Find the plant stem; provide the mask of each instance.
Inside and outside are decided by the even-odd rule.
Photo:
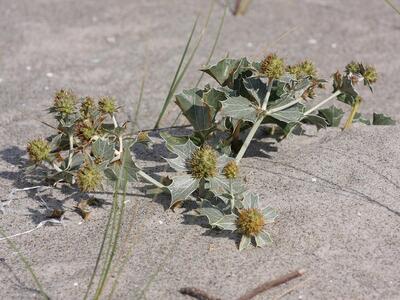
[[[69,169],[71,165],[73,156],[73,136],[72,134],[68,134],[69,140],[69,151],[68,164],[66,169]]]
[[[240,161],[245,153],[247,149],[257,130],[261,124],[265,116],[265,114],[261,114],[253,125],[253,126],[247,136],[240,150],[235,159],[238,165]],[[272,88],[273,83],[273,79],[272,78],[269,82],[268,87],[268,91],[266,95],[265,99],[262,105],[262,108],[265,112],[268,103]]]
[[[315,106],[305,112],[304,115],[308,115],[325,104],[342,93],[340,90],[339,90]]]
[[[343,129],[347,129],[351,127],[353,122],[353,120],[355,116],[358,111],[361,102],[360,100],[356,100],[354,104],[352,105],[352,109],[350,114],[345,124]]]
[[[153,178],[144,172],[145,171],[139,170],[137,174],[147,181],[148,182],[159,188],[165,188],[165,185],[164,185]]]

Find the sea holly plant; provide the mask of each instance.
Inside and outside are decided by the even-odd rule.
[[[321,108],[326,104],[336,98],[340,101],[350,105],[352,109],[344,128],[348,128],[355,121],[377,125],[389,125],[395,122],[388,117],[383,115],[375,114],[373,123],[357,112],[362,99],[356,87],[361,81],[372,90],[372,85],[377,81],[377,73],[373,67],[353,62],[347,65],[343,73],[337,72],[333,75],[333,90],[331,95],[315,104],[311,101],[316,98],[319,90],[325,87],[326,80],[319,78],[315,65],[310,60],[305,60],[293,65],[287,65],[284,60],[275,54],[269,54],[261,62],[250,62],[245,58],[238,59],[226,58],[214,65],[203,68],[202,71],[214,78],[218,84],[215,88],[208,85],[203,89],[193,89],[184,91],[176,97],[176,102],[194,129],[193,134],[189,138],[199,146],[206,143],[212,143],[215,148],[222,149],[229,155],[235,155],[236,162],[239,163],[258,129],[261,125],[266,124],[274,129],[280,129],[279,139],[292,134],[299,134],[303,132],[302,125],[307,124],[315,125],[319,129],[329,126],[339,126],[344,113],[341,109],[334,106],[327,108]],[[250,129],[243,141],[243,133],[246,129]]]
[[[214,205],[207,200],[204,200],[202,207],[198,209],[198,213],[202,216],[207,217],[209,223],[213,228],[217,228],[222,230],[237,231],[241,236],[241,240],[239,246],[239,250],[244,250],[254,241],[256,246],[261,247],[272,243],[272,239],[267,231],[267,226],[275,221],[277,214],[275,210],[270,207],[260,208],[258,195],[246,191],[242,196],[241,201],[235,201],[235,205],[229,210]]]
[[[114,99],[109,97],[102,97],[96,102],[89,97],[79,99],[72,91],[60,90],[55,95],[53,104],[48,110],[54,117],[56,124],[52,125],[45,123],[56,132],[47,138],[39,138],[32,140],[28,143],[27,150],[30,160],[30,164],[27,168],[28,174],[39,180],[44,180],[50,184],[66,183],[77,186],[83,192],[91,192],[101,190],[106,183],[113,183],[117,182],[121,167],[121,162],[124,158],[123,168],[129,182],[135,181],[140,177],[159,187],[165,187],[143,172],[136,164],[131,152],[132,147],[138,143],[149,144],[151,141],[146,133],[140,133],[135,136],[128,133],[126,123],[120,125],[117,120],[116,115],[119,109]]]

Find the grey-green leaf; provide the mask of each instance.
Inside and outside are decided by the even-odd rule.
[[[344,115],[344,111],[343,110],[332,105],[328,108],[324,109],[320,109],[318,112],[318,116],[319,115],[325,119],[329,127],[338,127]]]
[[[249,121],[254,123],[257,119],[258,115],[257,107],[251,102],[247,99],[241,96],[236,97],[231,97],[226,100],[222,102],[222,115],[228,117],[234,118],[235,119]]]
[[[115,144],[108,141],[104,139],[99,138],[93,143],[92,148],[93,155],[97,158],[102,160],[103,161],[112,159],[114,155]]]
[[[256,245],[259,247],[263,247],[267,245],[272,244],[273,241],[272,240],[270,236],[267,232],[263,231],[262,231],[257,235],[255,237]]]
[[[362,123],[367,125],[371,125],[371,121],[366,117],[360,113],[356,113],[353,119],[353,123],[358,123],[356,122]]]
[[[239,246],[239,251],[246,250],[244,249],[248,248],[251,243],[251,237],[245,236],[247,235],[242,235],[241,240]]]
[[[171,196],[171,200],[170,207],[174,206],[177,202],[183,201],[189,198],[189,197],[199,186],[199,184],[200,180],[192,177],[193,176],[187,175],[183,175],[181,176],[177,176],[172,179],[173,180],[171,184],[167,187],[170,192]]]
[[[249,78],[245,78],[243,81],[244,87],[245,87],[247,91],[258,104],[258,106],[261,106],[266,96],[268,88],[267,84],[263,82],[260,78],[250,77]]]
[[[373,120],[372,124],[375,125],[395,125],[396,123],[392,118],[383,114],[374,113],[373,116]]]

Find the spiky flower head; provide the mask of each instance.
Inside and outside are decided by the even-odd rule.
[[[99,109],[102,113],[107,114],[112,114],[116,112],[117,112],[117,108],[116,103],[114,98],[108,97],[101,97],[98,104],[99,105]]]
[[[43,161],[48,159],[51,150],[50,146],[46,140],[42,139],[35,139],[31,141],[30,141],[27,146],[27,151],[29,155],[30,160],[36,163],[37,164]]]
[[[70,115],[76,112],[76,107],[77,97],[71,92],[73,91],[61,89],[55,94],[54,101],[54,107],[55,111],[63,115]]]
[[[96,165],[92,164],[85,164],[79,171],[77,175],[77,183],[82,192],[88,192],[93,191],[100,187],[103,179],[103,176],[101,171]]]
[[[144,131],[140,132],[139,132],[137,136],[137,141],[142,143],[147,142],[148,142],[150,138],[149,137],[148,132]]]
[[[190,172],[193,177],[199,179],[214,177],[217,175],[217,155],[215,151],[210,145],[205,145],[200,148],[196,149],[192,154],[188,162]]]
[[[313,62],[308,60],[305,60],[293,66],[288,66],[287,68],[287,72],[293,75],[298,79],[308,76],[314,78],[318,77],[317,76],[317,71],[315,66]]]
[[[90,119],[84,119],[77,124],[76,128],[76,132],[78,136],[82,139],[86,141],[90,141],[92,137],[94,137],[96,134],[96,129],[93,123]]]
[[[283,59],[279,57],[275,54],[269,54],[269,55],[265,57],[263,61],[261,63],[261,73],[265,75],[270,79],[277,79],[281,77],[284,74],[285,70],[285,64]]]
[[[223,175],[227,178],[229,179],[233,179],[237,178],[239,172],[239,168],[235,161],[233,160],[231,160],[225,165],[222,171]]]
[[[248,209],[243,209],[239,211],[239,215],[236,221],[237,229],[238,227],[239,232],[246,236],[250,236],[249,237],[258,235],[262,230],[265,224],[265,219],[263,213],[257,208],[246,208]]]
[[[85,97],[85,98],[81,104],[81,105],[80,111],[84,117],[88,116],[89,112],[93,109],[95,108],[95,104],[94,100],[90,97]]]
[[[365,70],[362,75],[363,75],[364,79],[369,83],[372,84],[376,82],[378,78],[378,74],[376,70],[373,66],[367,65],[369,66],[366,66]]]
[[[356,74],[360,74],[361,72],[361,67],[360,63],[353,61],[346,65],[345,70],[345,71],[347,75],[351,73]]]

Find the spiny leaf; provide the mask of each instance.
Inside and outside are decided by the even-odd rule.
[[[222,110],[222,116],[230,117],[235,119],[249,121],[254,123],[257,119],[258,115],[257,107],[251,102],[247,99],[241,96],[236,97],[231,97],[226,100],[222,102],[223,109]]]
[[[374,113],[373,116],[373,120],[372,124],[375,125],[395,125],[396,123],[392,118],[383,114]]]
[[[257,103],[259,107],[263,103],[267,93],[268,88],[267,84],[263,82],[260,78],[250,77],[249,78],[245,78],[243,81],[244,86],[253,99],[257,102]]]
[[[108,141],[104,139],[99,138],[93,143],[92,147],[92,151],[94,156],[102,161],[110,160],[113,158],[114,154],[115,144]]]
[[[173,180],[172,184],[167,187],[170,192],[171,196],[171,200],[170,207],[172,207],[178,202],[183,201],[189,198],[190,196],[199,186],[200,179],[193,178],[192,176],[188,175],[184,175],[180,176],[177,176],[171,179]]]
[[[340,125],[341,119],[342,119],[344,115],[344,111],[343,110],[332,105],[328,108],[324,109],[320,109],[318,112],[318,115],[324,118],[326,121],[329,127],[337,127]]]
[[[272,243],[273,242],[270,236],[267,232],[263,231],[262,231],[257,235],[255,237],[256,245],[259,247],[263,247],[267,245]]]

